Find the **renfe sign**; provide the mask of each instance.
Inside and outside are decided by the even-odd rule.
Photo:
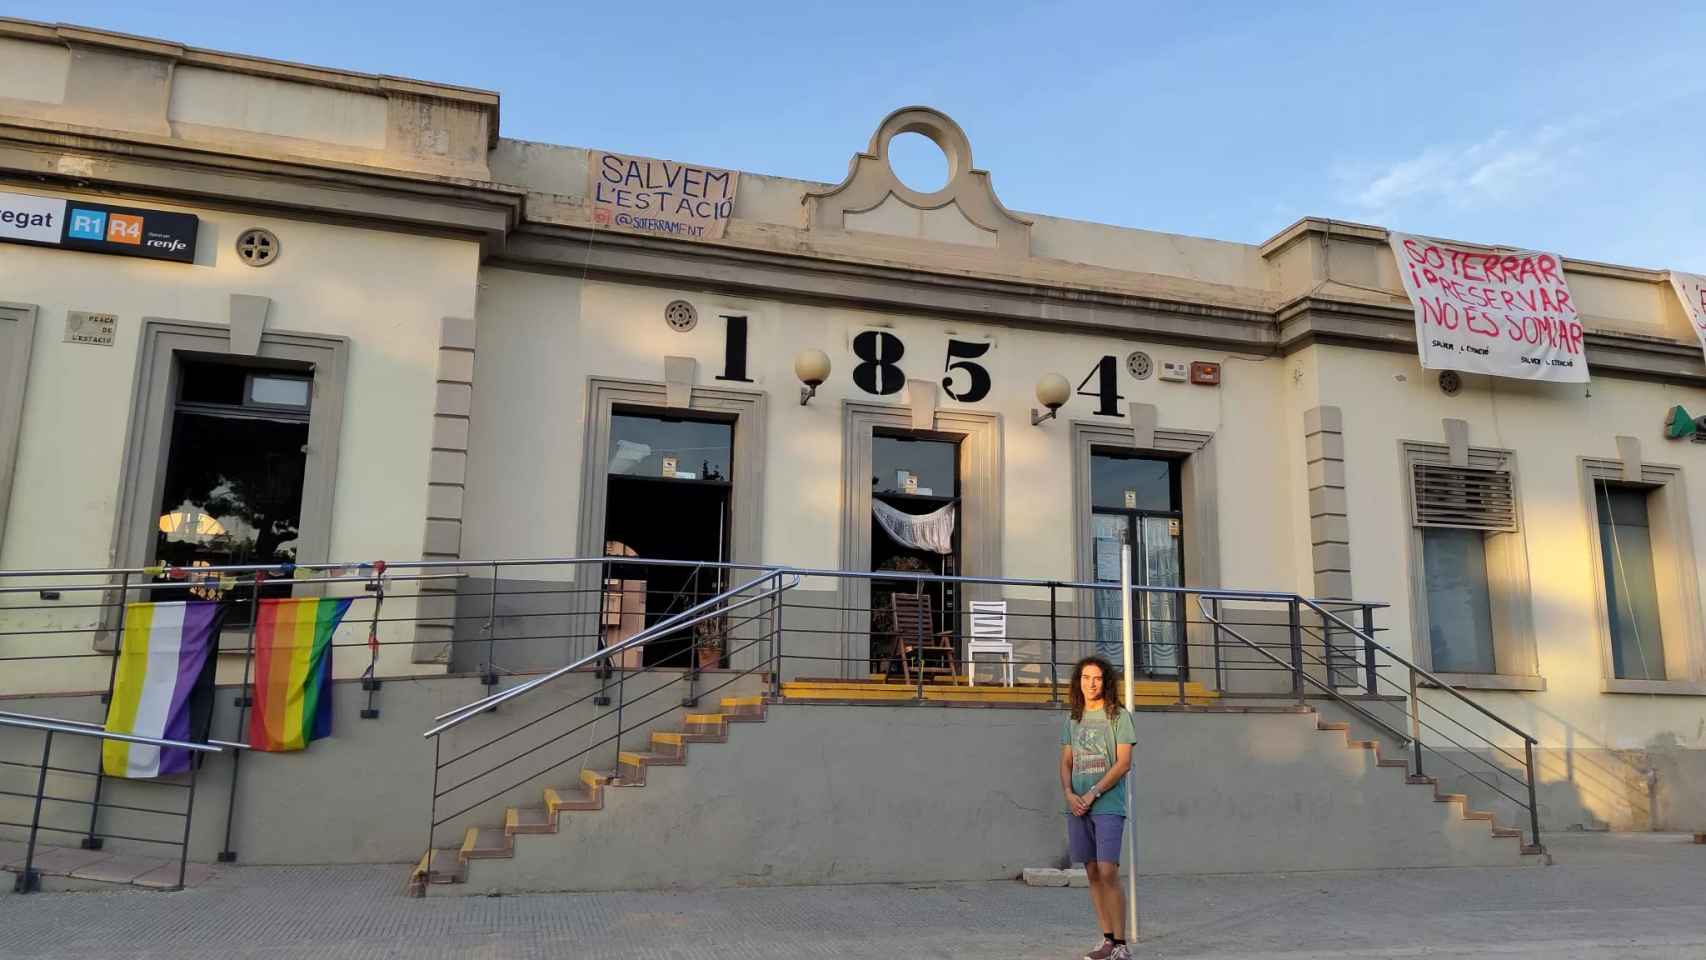
[[[1706,276],[1671,271],[1671,281],[1682,303],[1685,313],[1704,350],[1706,350]]]
[[[739,174],[733,171],[595,151],[590,154],[588,197],[594,224],[691,239],[720,239],[731,216]]]
[[[199,220],[193,215],[139,209],[41,196],[0,193],[0,241],[14,242],[180,262],[193,262]]]
[[[1402,282],[1414,306],[1419,358],[1424,368],[1454,370],[1530,380],[1587,382],[1589,375],[1583,344],[1583,329],[1558,256],[1549,253],[1473,250],[1424,238],[1394,233],[1389,236]]]

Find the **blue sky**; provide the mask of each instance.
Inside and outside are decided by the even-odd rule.
[[[956,2],[519,4],[307,2],[210,4],[13,0],[6,15],[87,25],[288,60],[481,87],[501,92],[503,136],[596,147],[836,183],[884,114],[918,102],[943,109],[969,132],[977,165],[990,171],[999,196],[1012,209],[1254,243],[1304,215],[1332,216],[1453,238],[1547,249],[1578,258],[1706,272],[1706,4],[1500,3],[1373,3],[1249,4]]]

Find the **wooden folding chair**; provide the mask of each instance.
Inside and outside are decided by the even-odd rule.
[[[941,674],[958,675],[958,662],[952,630],[934,630],[934,614],[932,601],[928,595],[897,593],[890,597],[894,625],[896,648],[906,682],[912,682],[911,671],[916,664],[922,675]],[[937,656],[937,664],[930,663],[932,654]]]

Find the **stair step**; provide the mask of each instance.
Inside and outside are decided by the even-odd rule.
[[[612,772],[583,769],[580,775],[581,782],[589,788],[597,788],[616,777]]]
[[[1383,758],[1378,761],[1378,766],[1382,767],[1399,768],[1408,768],[1409,763],[1406,759]]]
[[[1465,811],[1462,815],[1463,820],[1486,821],[1490,822],[1494,820],[1494,816],[1491,812],[1481,811]]]
[[[1468,800],[1467,796],[1463,794],[1436,794],[1434,798],[1435,802],[1444,803],[1449,803],[1454,802],[1466,804]]]
[[[424,880],[429,883],[441,884],[462,882],[464,875],[463,865],[459,855],[460,851],[455,848],[440,848],[431,850],[423,858],[422,862],[425,866]]]
[[[557,828],[556,816],[547,808],[507,808],[505,819],[505,833],[511,836],[522,833],[534,834],[555,833]]]
[[[1350,727],[1349,722],[1333,721],[1318,721],[1317,728],[1320,731],[1349,731]]]
[[[1501,838],[1521,838],[1521,830],[1510,828],[1494,827],[1491,832],[1494,837]]]
[[[1437,778],[1429,776],[1419,775],[1412,774],[1406,778],[1406,783],[1414,785],[1432,785],[1437,786],[1438,782]]]
[[[1521,846],[1520,851],[1521,855],[1545,855],[1545,850],[1543,845],[1526,844]]]
[[[1349,740],[1347,742],[1350,749],[1357,749],[1378,750],[1378,742],[1373,740]]]
[[[602,808],[602,799],[596,789],[586,784],[581,784],[573,787],[556,788],[548,787],[543,790],[546,808],[554,813],[566,810],[572,811],[597,810]]]
[[[684,758],[656,752],[635,752],[623,751],[618,755],[619,763],[631,766],[682,766],[687,762]]]
[[[489,828],[471,827],[467,830],[459,855],[462,860],[489,858],[504,858],[512,855],[512,847],[510,838],[502,828]]]

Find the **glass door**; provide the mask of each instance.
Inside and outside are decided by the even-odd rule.
[[[1131,544],[1133,587],[1182,587],[1182,526],[1178,461],[1097,451],[1092,455],[1092,573],[1098,582],[1118,583],[1120,576],[1120,545]],[[1184,603],[1180,594],[1138,591],[1134,599],[1134,652],[1140,671],[1151,676],[1174,677],[1189,669],[1184,639]],[[1099,591],[1095,601],[1096,651],[1116,663],[1123,657],[1118,591]]]

